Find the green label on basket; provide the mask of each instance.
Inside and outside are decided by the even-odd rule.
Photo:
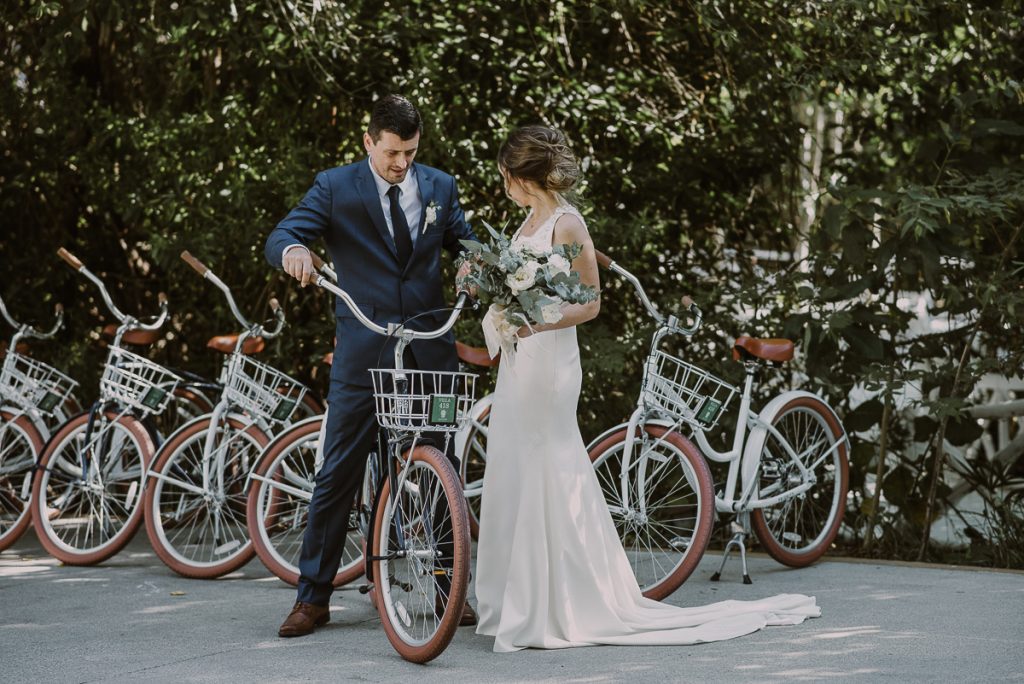
[[[278,404],[271,417],[276,421],[285,421],[292,413],[297,403],[296,401],[289,399],[282,399]]]
[[[430,416],[430,423],[436,425],[454,425],[456,421],[457,398],[456,395],[451,395],[433,394],[430,398],[429,410]]]
[[[151,387],[142,398],[141,403],[146,407],[153,410],[158,409],[167,395],[166,391],[158,387]]]
[[[697,414],[697,420],[706,425],[710,424],[714,422],[721,408],[721,403],[709,397],[706,397],[700,409]]]
[[[38,408],[45,412],[50,412],[56,407],[60,400],[60,396],[51,392],[47,392],[38,403]]]

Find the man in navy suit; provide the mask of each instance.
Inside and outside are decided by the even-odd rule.
[[[434,330],[447,319],[440,265],[442,247],[454,255],[463,250],[459,240],[476,239],[465,219],[453,176],[415,162],[423,124],[415,106],[403,97],[390,94],[375,103],[363,141],[369,159],[317,173],[313,187],[267,238],[265,253],[269,263],[308,285],[316,273],[306,246],[318,238],[324,238],[338,275],[340,287],[349,293],[365,315],[382,326],[408,321],[409,329]],[[366,329],[340,300],[336,303],[337,341],[332,364],[323,465],[317,476],[302,545],[297,601],[278,633],[281,637],[303,636],[329,620],[329,602],[347,536],[350,512],[377,432],[369,368],[393,366],[395,342]],[[445,371],[459,370],[452,332],[435,340],[417,341],[406,349],[404,366]],[[467,603],[460,623],[475,624],[475,616]]]

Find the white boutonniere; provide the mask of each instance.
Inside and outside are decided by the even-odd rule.
[[[436,222],[438,216],[439,206],[435,201],[431,200],[425,209],[423,233],[425,234],[430,227]]]

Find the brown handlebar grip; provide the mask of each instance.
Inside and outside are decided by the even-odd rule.
[[[162,291],[158,293],[158,302],[161,306],[165,306],[168,302],[168,298],[166,294]]]
[[[63,315],[64,311],[64,307],[63,307],[62,303],[56,303],[55,306],[55,315],[59,316]]]
[[[269,305],[272,311],[275,313],[281,308],[279,302],[276,297],[269,300]]]
[[[77,271],[82,269],[84,265],[81,261],[65,248],[61,247],[57,252],[58,256],[64,260],[67,264]]]
[[[609,268],[612,262],[611,258],[599,250],[595,250],[596,260],[600,266],[605,268]]]
[[[312,250],[308,250],[314,267],[318,271],[323,267],[325,263],[323,259],[317,254]]]
[[[688,295],[684,295],[681,300],[682,306],[689,310],[694,304],[694,300]]]
[[[193,268],[196,272],[205,277],[206,274],[209,270],[203,263],[191,255],[189,251],[186,250],[181,253],[181,258]]]

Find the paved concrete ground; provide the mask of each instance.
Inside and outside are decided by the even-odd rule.
[[[158,562],[143,533],[123,553],[103,566],[90,568],[63,567],[45,555],[31,534],[0,556],[0,682],[284,681],[530,682],[797,681],[1024,681],[1024,574],[832,560],[801,570],[785,569],[764,556],[751,558],[752,586],[739,582],[739,565],[731,563],[721,584],[707,581],[717,564],[713,554],[669,601],[680,606],[698,605],[726,599],[750,599],[781,592],[816,595],[824,616],[799,626],[773,628],[733,641],[685,647],[603,647],[493,654],[490,640],[463,627],[444,655],[425,667],[404,663],[391,649],[367,598],[350,589],[334,595],[331,624],[308,637],[281,641],[275,631],[293,601],[294,590],[275,579],[256,560],[231,577],[211,582],[181,579]]]

